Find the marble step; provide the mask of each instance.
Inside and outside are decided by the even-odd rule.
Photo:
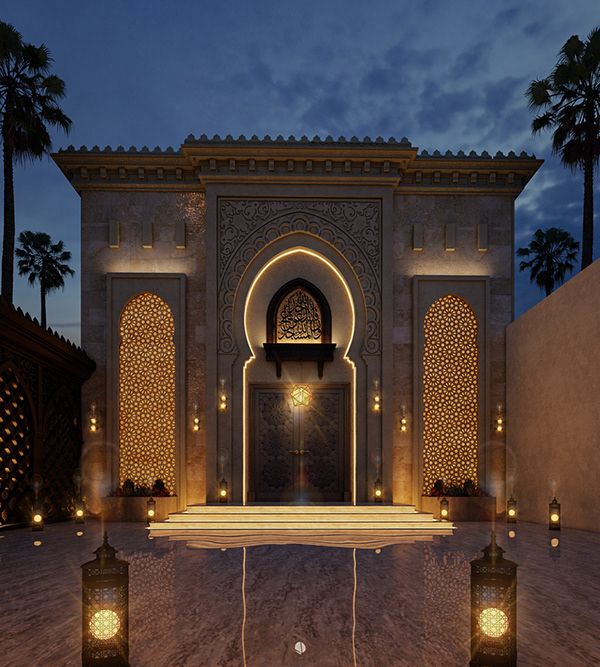
[[[354,506],[346,504],[342,505],[282,505],[278,504],[268,505],[248,505],[244,506],[238,505],[216,504],[214,505],[190,505],[183,511],[187,514],[241,514],[246,515],[250,513],[273,514],[319,514],[323,513],[332,514],[360,514],[367,515],[390,514],[413,514],[418,513],[414,505],[358,505]]]
[[[194,524],[219,523],[223,525],[253,523],[263,523],[283,525],[295,523],[304,523],[315,525],[329,524],[334,525],[342,524],[347,525],[366,524],[372,526],[384,526],[400,524],[427,523],[437,523],[432,514],[416,513],[411,515],[405,514],[395,516],[391,515],[343,515],[339,514],[333,515],[325,513],[305,515],[299,514],[294,515],[286,514],[262,514],[258,512],[254,512],[243,515],[215,514],[202,515],[198,514],[188,514],[184,512],[169,515],[168,519],[169,523],[183,523]]]

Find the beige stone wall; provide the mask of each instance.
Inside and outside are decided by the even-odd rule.
[[[508,411],[507,415],[508,459],[507,492],[517,498],[520,519],[544,523],[548,521],[548,504],[555,493],[562,506],[562,526],[598,531],[600,524],[598,509],[598,482],[600,475],[600,261],[596,261],[510,325],[507,333]]]
[[[500,509],[504,504],[505,440],[493,432],[489,424],[492,410],[497,403],[505,404],[505,328],[513,318],[513,259],[512,255],[514,203],[513,197],[486,195],[452,196],[439,195],[427,196],[395,196],[394,239],[394,401],[396,406],[406,405],[410,426],[407,433],[401,433],[398,418],[394,422],[394,497],[397,502],[413,502],[413,448],[419,449],[419,434],[411,417],[415,412],[413,386],[418,387],[419,378],[413,378],[413,299],[412,280],[414,276],[490,276],[490,284],[486,390],[487,398],[485,426],[480,434],[482,446],[487,451],[487,479],[480,480],[490,493],[496,496]],[[479,251],[477,241],[477,227],[481,224],[487,225],[489,240],[487,251]],[[413,250],[413,224],[421,225],[423,232],[423,250]],[[455,251],[446,250],[446,224],[455,225],[456,237]]]
[[[185,374],[186,414],[189,418],[185,425],[188,502],[202,502],[205,496],[204,462],[205,382],[205,208],[203,195],[197,193],[159,192],[94,192],[82,193],[81,311],[82,315],[82,346],[97,365],[97,369],[83,390],[84,412],[93,401],[98,407],[101,428],[94,434],[85,431],[83,462],[84,483],[91,511],[99,512],[99,498],[109,492],[116,482],[110,479],[109,467],[110,453],[118,451],[117,443],[111,442],[106,422],[109,399],[116,402],[116,397],[107,396],[107,273],[182,273],[186,275],[186,330],[185,335],[186,357]],[[175,248],[175,229],[177,222],[183,220],[186,224],[186,248]],[[120,241],[118,249],[109,247],[109,225],[112,221],[119,223]],[[153,243],[151,248],[142,248],[142,222],[152,223]],[[191,431],[191,418],[194,401],[200,406],[201,427],[198,433]]]

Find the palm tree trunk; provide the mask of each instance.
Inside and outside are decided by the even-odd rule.
[[[587,154],[584,161],[584,191],[583,214],[582,245],[582,257],[581,268],[582,270],[592,263],[593,259],[593,187],[594,165],[593,157]]]
[[[8,136],[6,115],[2,127],[3,153],[4,183],[4,222],[2,256],[2,267],[1,294],[9,303],[13,303],[14,246],[15,242],[15,220],[14,197],[13,164],[13,151]]]
[[[46,329],[46,288],[42,285],[40,290],[41,294],[41,324],[42,328]]]

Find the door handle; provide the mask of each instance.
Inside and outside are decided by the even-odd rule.
[[[297,455],[301,453],[301,450],[288,450],[288,453]]]
[[[301,455],[308,454],[310,453],[310,450],[306,449],[302,449],[297,452]]]

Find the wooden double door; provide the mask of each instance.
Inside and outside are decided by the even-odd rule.
[[[262,502],[288,502],[309,503],[350,501],[349,402],[349,384],[321,384],[311,387],[312,396],[309,406],[294,406],[291,397],[291,387],[283,385],[257,385],[250,386],[250,412],[249,501]]]

